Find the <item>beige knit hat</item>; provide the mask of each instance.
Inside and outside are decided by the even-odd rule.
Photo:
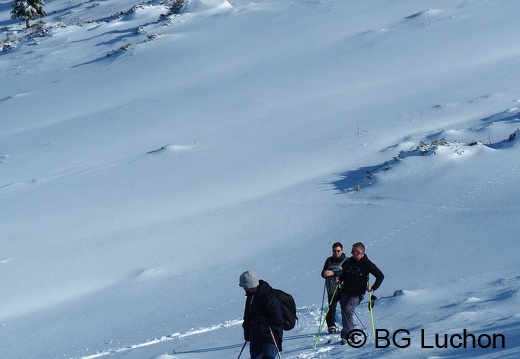
[[[247,272],[242,273],[239,280],[239,286],[245,289],[249,289],[258,287],[259,283],[259,281],[258,277],[254,272],[250,271],[245,271]]]

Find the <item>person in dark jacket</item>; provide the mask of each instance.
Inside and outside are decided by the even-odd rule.
[[[372,292],[379,288],[384,278],[382,271],[372,262],[368,258],[365,253],[365,246],[359,242],[352,246],[351,256],[343,265],[343,271],[336,283],[342,283],[340,303],[342,314],[342,323],[343,327],[341,331],[342,345],[348,341],[356,341],[351,336],[351,332],[354,328],[353,319],[354,310],[362,300],[366,291]],[[372,274],[376,279],[371,287],[368,282],[369,274]]]
[[[244,339],[250,342],[250,355],[251,359],[274,359],[282,349],[283,329],[283,315],[280,302],[270,285],[265,280],[260,280],[254,272],[250,271],[246,271],[240,276],[239,285],[246,291],[246,300],[243,320]]]
[[[339,242],[335,242],[332,246],[332,256],[327,258],[324,264],[321,275],[325,280],[325,285],[328,296],[329,307],[327,312],[326,319],[328,329],[328,333],[337,333],[336,322],[336,313],[337,305],[340,300],[340,288],[336,289],[336,280],[341,274],[343,269],[342,265],[347,259],[346,255],[343,252],[343,245]]]

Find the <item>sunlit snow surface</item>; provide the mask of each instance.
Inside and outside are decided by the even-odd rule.
[[[179,15],[169,13],[169,3],[120,0],[88,1],[49,0],[44,7],[48,15],[25,30],[25,22],[10,20],[11,1],[0,2],[0,326],[0,359],[107,358],[105,359],[237,358],[244,343],[241,325],[245,293],[238,285],[238,275],[250,268],[275,287],[291,292],[297,301],[299,322],[295,329],[285,333],[283,358],[517,358],[520,354],[519,286],[520,156],[518,142],[520,123],[520,47],[515,29],[520,1],[342,1],[332,0],[188,1]],[[334,241],[343,242],[347,253],[354,242],[365,242],[368,256],[386,273],[373,312],[379,340],[373,337],[366,297],[357,310],[356,324],[369,336],[363,348],[325,344],[328,336],[321,336],[313,350],[322,317],[323,287],[320,271]],[[475,336],[476,344],[459,340],[463,333]],[[496,337],[496,349],[484,341]]]

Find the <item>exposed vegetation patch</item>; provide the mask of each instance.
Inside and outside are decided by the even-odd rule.
[[[375,184],[380,173],[391,169],[393,165],[408,157],[415,156],[435,155],[440,149],[445,148],[451,149],[455,154],[463,156],[467,147],[478,146],[485,146],[491,148],[498,149],[506,147],[516,141],[520,132],[519,128],[515,132],[511,133],[507,139],[496,143],[491,143],[485,144],[480,141],[461,142],[457,141],[450,141],[435,139],[429,142],[422,141],[416,146],[408,150],[400,152],[390,160],[378,165],[358,169],[340,174],[340,179],[336,181],[332,182],[334,189],[343,192],[359,191],[365,187]]]

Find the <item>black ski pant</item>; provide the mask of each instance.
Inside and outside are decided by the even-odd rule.
[[[336,313],[337,305],[340,300],[340,295],[339,291],[336,291],[335,294],[328,294],[328,299],[329,307],[328,312],[326,318],[327,325],[328,327],[335,326],[336,324]]]

